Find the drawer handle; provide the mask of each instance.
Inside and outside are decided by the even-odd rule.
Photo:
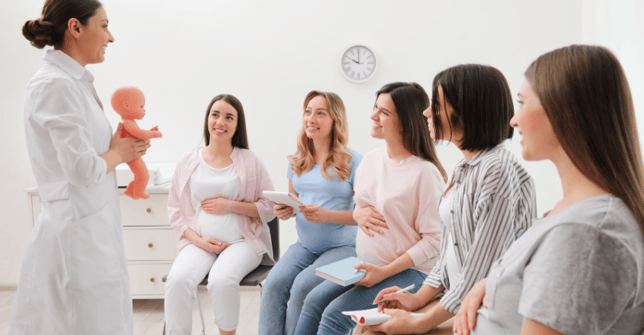
[[[155,279],[154,278],[150,278],[150,282],[154,283],[155,281]]]
[[[146,212],[147,210],[147,213],[151,213],[152,209],[151,211],[151,208],[147,208]]]
[[[149,248],[153,248],[153,244],[151,243],[149,243],[148,246]]]

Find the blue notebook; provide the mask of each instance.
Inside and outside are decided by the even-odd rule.
[[[355,272],[354,266],[362,262],[361,260],[355,257],[351,257],[320,267],[316,269],[316,275],[318,276],[334,282],[340,285],[345,286],[352,284],[361,280],[365,275],[365,271],[361,270],[356,273]]]

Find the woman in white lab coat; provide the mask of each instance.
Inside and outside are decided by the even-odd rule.
[[[93,85],[93,77],[84,65],[103,62],[106,45],[114,40],[107,27],[107,16],[100,2],[93,0],[46,0],[40,19],[25,22],[22,33],[37,49],[52,44],[55,50],[48,50],[44,56],[45,64],[32,79],[27,89],[24,117],[27,145],[41,203],[42,211],[31,234],[24,257],[17,291],[10,321],[9,334],[132,334],[132,304],[122,236],[122,226],[114,170],[116,165],[141,157],[149,146],[149,142],[130,138],[120,139],[120,125],[114,136]]]

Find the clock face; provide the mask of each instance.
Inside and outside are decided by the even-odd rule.
[[[377,62],[375,54],[367,47],[360,45],[349,47],[343,54],[341,61],[341,70],[347,79],[353,82],[364,82],[372,78],[376,70]]]

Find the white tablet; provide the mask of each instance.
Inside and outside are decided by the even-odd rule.
[[[299,206],[307,206],[295,195],[287,192],[267,191],[263,191],[264,196],[277,204],[284,204],[293,207],[295,214],[300,214]]]

